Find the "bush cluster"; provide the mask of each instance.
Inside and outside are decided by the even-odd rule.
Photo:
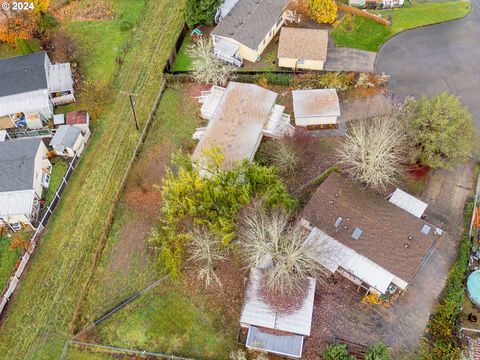
[[[456,333],[458,329],[457,319],[460,313],[464,299],[465,289],[465,281],[467,276],[469,260],[471,253],[471,243],[468,235],[466,232],[463,236],[460,244],[456,261],[448,274],[447,281],[441,301],[430,318],[427,328],[427,334],[421,350],[421,355],[423,360],[444,359],[461,359],[461,348]],[[470,219],[472,211],[471,201],[466,205],[465,214],[465,219]]]

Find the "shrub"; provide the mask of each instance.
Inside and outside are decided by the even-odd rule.
[[[266,73],[257,74],[253,76],[253,81],[257,83],[267,80],[268,84],[274,85],[287,86],[291,85],[291,84],[293,80],[293,74],[289,73],[284,73],[264,72]]]
[[[335,88],[337,91],[342,92],[349,90],[353,85],[353,78],[350,74],[342,72],[327,72],[327,73],[320,75],[318,79],[319,85],[324,88]]]
[[[332,24],[336,20],[337,16],[337,6],[334,0],[309,0],[309,14],[312,19],[319,23],[325,23]]]
[[[293,145],[290,139],[283,139],[279,140],[267,141],[259,155],[259,159],[263,164],[275,166],[281,173],[285,174],[295,170],[297,167],[299,159],[298,159],[296,150]]]
[[[26,40],[21,38],[17,38],[16,41],[17,48],[19,49],[22,55],[33,53],[33,51],[30,46]]]
[[[355,358],[351,355],[350,355],[346,345],[342,344],[331,344],[326,347],[323,353],[323,360],[355,360]]]
[[[180,266],[183,262],[184,254],[188,247],[193,225],[203,227],[217,237],[220,247],[228,248],[235,235],[235,222],[236,216],[241,207],[247,204],[256,196],[264,197],[267,207],[277,207],[294,208],[296,204],[280,180],[275,169],[257,165],[248,161],[236,164],[230,171],[222,170],[222,165],[223,156],[218,148],[212,148],[205,153],[201,162],[193,164],[188,156],[176,154],[172,160],[174,168],[167,170],[162,191],[162,219],[159,230],[151,237],[151,244],[160,248],[163,267],[175,277],[179,275]],[[207,172],[210,176],[202,176],[197,169]]]
[[[44,33],[57,27],[58,23],[57,19],[55,17],[52,13],[48,12],[47,12],[39,16],[37,23],[38,30],[40,33]]]
[[[130,30],[133,28],[133,24],[129,21],[128,20],[124,20],[120,22],[120,30],[123,32]]]
[[[391,358],[389,352],[389,351],[386,345],[382,343],[375,343],[369,347],[365,356],[365,360],[388,360]]]
[[[444,359],[461,359],[461,348],[456,333],[458,329],[457,319],[463,303],[465,291],[465,281],[467,276],[469,260],[471,252],[471,243],[467,233],[465,233],[462,238],[458,251],[457,258],[448,275],[446,284],[441,301],[430,318],[427,328],[427,335],[422,343],[421,358],[425,360]],[[471,217],[472,208],[469,203],[466,207],[464,215],[466,219]]]

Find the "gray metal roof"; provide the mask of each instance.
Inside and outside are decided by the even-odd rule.
[[[60,125],[56,131],[55,134],[50,142],[49,146],[58,146],[68,148],[73,148],[78,138],[81,133],[81,129],[77,127],[69,125]]]
[[[247,348],[263,350],[272,353],[300,358],[302,354],[304,336],[289,334],[275,334],[264,332],[260,329],[254,326],[250,326],[246,344]]]
[[[28,190],[33,188],[34,173],[35,157],[39,148],[41,140],[39,139],[23,139],[17,140],[0,142],[0,192]]]
[[[280,17],[290,0],[243,0],[238,2],[228,14],[215,28],[210,34],[234,39],[240,43],[254,50],[256,50],[265,37]]]
[[[35,53],[26,55],[3,59],[0,60],[0,97],[23,93],[43,89],[47,89],[47,78],[45,65],[47,54],[44,52]]]

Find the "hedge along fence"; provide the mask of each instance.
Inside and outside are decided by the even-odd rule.
[[[473,208],[473,201],[472,199],[467,202],[465,207],[464,214],[466,229],[459,245],[457,258],[448,274],[446,284],[439,304],[430,318],[427,327],[427,334],[421,350],[421,358],[425,360],[444,359],[461,359],[461,347],[458,337],[458,319],[464,299],[465,293],[465,283],[468,272],[469,261],[471,253],[471,242],[468,232],[468,222],[472,214]]]
[[[337,6],[338,10],[342,11],[362,17],[369,19],[385,26],[391,26],[391,22],[376,15],[360,9],[358,8],[343,4],[337,2]]]

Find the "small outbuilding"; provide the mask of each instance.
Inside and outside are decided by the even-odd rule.
[[[337,127],[338,118],[341,116],[339,99],[335,89],[314,89],[312,90],[292,90],[295,121],[296,126],[303,126],[310,130],[315,130],[319,129]]]
[[[262,270],[255,268],[250,271],[250,275],[245,294],[245,298],[240,321],[240,325],[248,330],[246,345],[247,349],[263,351],[282,356],[286,356],[292,358],[301,358],[303,347],[304,337],[310,335],[314,302],[316,282],[315,278],[308,278],[308,289],[304,298],[299,306],[289,311],[278,311],[273,305],[268,303],[263,297],[262,280]]]
[[[322,70],[327,57],[328,39],[328,30],[283,27],[280,34],[278,53],[278,66],[283,67],[297,69]]]
[[[52,147],[59,156],[74,157],[75,155],[80,156],[84,149],[85,145],[85,141],[84,137],[80,128],[74,126],[68,125],[60,125],[56,131],[49,145]]]

